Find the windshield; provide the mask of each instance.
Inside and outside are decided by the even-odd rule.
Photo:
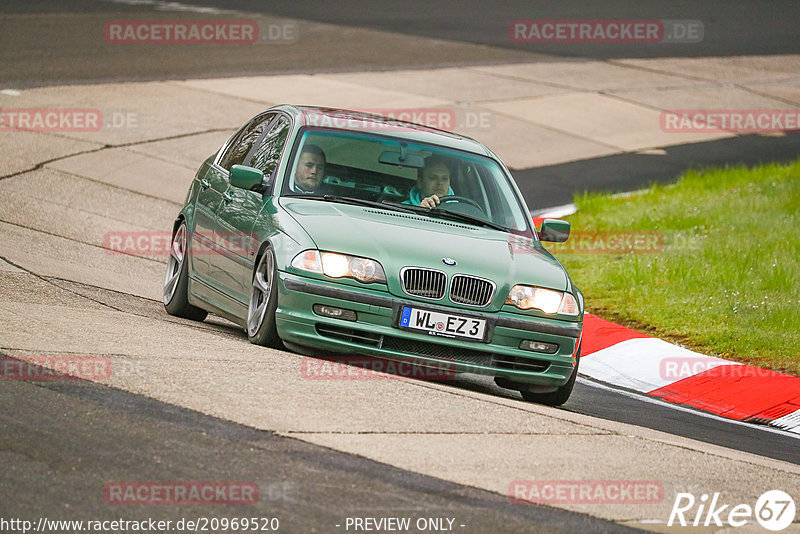
[[[483,221],[486,226],[517,232],[529,232],[529,225],[519,199],[506,174],[498,163],[489,158],[436,146],[367,133],[307,128],[301,135],[282,190],[281,196],[307,196],[312,199],[353,203],[360,201],[378,202],[390,209],[408,209],[441,217],[458,217],[463,221],[479,224]],[[426,207],[434,194],[438,200],[429,211]]]

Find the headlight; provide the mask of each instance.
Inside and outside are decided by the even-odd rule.
[[[521,285],[515,285],[510,291],[505,304],[509,304],[523,310],[536,308],[547,314],[554,314],[579,315],[578,307],[576,299],[569,293],[531,286]]]
[[[379,282],[386,283],[385,273],[379,262],[371,259],[330,252],[322,252],[315,250],[308,250],[299,254],[292,260],[291,265],[298,269],[310,272],[321,273],[333,278],[349,277],[364,283]]]

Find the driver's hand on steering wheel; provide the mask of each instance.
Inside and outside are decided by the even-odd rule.
[[[420,206],[428,208],[433,208],[437,206],[440,202],[439,195],[434,194],[421,200]]]

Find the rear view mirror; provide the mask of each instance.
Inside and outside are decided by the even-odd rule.
[[[401,152],[385,151],[379,155],[379,162],[385,164],[415,168],[423,168],[425,164],[423,157],[415,154],[402,154]]]
[[[247,190],[254,190],[254,186],[258,186],[258,191],[261,192],[261,187],[263,183],[264,173],[260,170],[251,167],[240,165],[233,165],[230,172],[229,179],[231,185],[235,187]]]
[[[542,223],[541,229],[538,234],[540,241],[559,243],[564,242],[568,239],[571,227],[570,223],[566,221],[555,219],[545,219]]]

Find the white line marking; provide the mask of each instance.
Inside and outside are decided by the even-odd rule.
[[[646,393],[707,371],[721,365],[741,365],[740,363],[704,355],[657,338],[648,337],[627,339],[605,348],[586,355],[582,360],[582,373],[594,379]]]
[[[237,13],[236,11],[214,8],[216,7],[206,7],[194,6],[177,2],[171,2],[160,0],[104,0],[104,1],[113,3],[136,6],[150,6],[159,11],[176,11],[191,12],[207,14],[233,14]]]
[[[641,189],[630,191],[613,194],[612,193],[611,198],[617,199],[618,198],[628,198],[646,193],[651,189],[645,188],[646,189]]]
[[[770,422],[770,425],[783,429],[789,432],[800,434],[800,409],[795,411]]]
[[[564,205],[546,208],[537,210],[531,214],[533,217],[556,218],[565,217],[573,214],[577,212],[577,208],[574,203]]]

